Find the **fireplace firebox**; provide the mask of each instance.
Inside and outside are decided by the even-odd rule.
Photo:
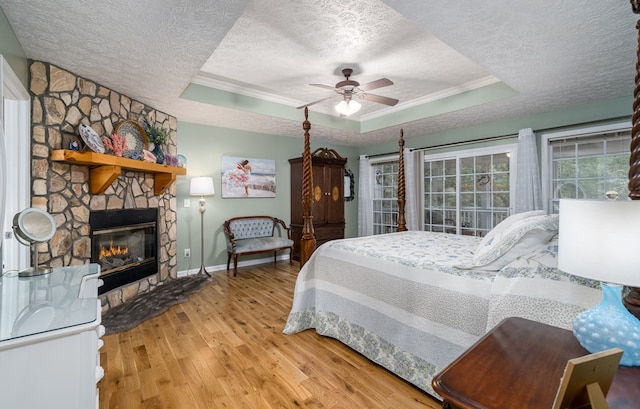
[[[91,211],[89,221],[91,232],[91,262],[99,264],[101,268],[101,278],[104,283],[99,289],[99,295],[113,289],[136,281],[158,272],[158,240],[157,229],[158,209],[125,209],[98,211]]]

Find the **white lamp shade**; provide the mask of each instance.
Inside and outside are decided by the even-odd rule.
[[[335,106],[336,111],[346,116],[351,115],[359,111],[361,107],[361,104],[356,101],[352,100],[348,101],[343,100]]]
[[[190,195],[195,196],[207,196],[214,195],[215,193],[213,181],[212,177],[195,177],[190,179]]]
[[[559,270],[578,276],[604,282],[637,287],[640,286],[640,263],[636,255],[640,252],[640,201],[615,201],[593,200],[561,199],[559,210],[558,263]]]

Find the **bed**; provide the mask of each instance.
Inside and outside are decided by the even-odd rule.
[[[304,226],[301,247],[301,269],[295,285],[293,304],[283,332],[290,335],[313,328],[320,335],[334,338],[433,396],[437,396],[431,386],[432,378],[489,330],[507,317],[517,316],[569,329],[576,314],[598,303],[602,296],[598,283],[563,273],[557,269],[557,240],[558,216],[536,211],[512,215],[498,225],[484,237],[407,230],[404,224],[403,134],[400,138],[399,194],[399,231],[382,235],[336,240],[324,244],[316,249],[312,225]],[[310,158],[308,113],[305,109],[305,151],[303,155],[303,215],[311,215],[312,174],[304,165],[306,155]]]
[[[287,335],[314,328],[318,334],[334,338],[430,394],[437,396],[431,386],[431,378],[503,319],[512,316],[518,316],[569,329],[574,316],[584,309],[596,304],[602,298],[597,283],[564,274],[555,267],[557,244],[554,238],[495,272],[469,267],[474,255],[470,250],[480,245],[481,238],[419,231],[406,231],[375,236],[331,241],[319,247],[300,271],[295,288],[293,305],[284,330]]]

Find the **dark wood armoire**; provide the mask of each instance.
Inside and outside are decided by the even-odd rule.
[[[312,153],[313,203],[313,208],[312,212],[315,237],[318,246],[330,240],[344,238],[345,221],[344,216],[344,170],[347,159],[340,156],[335,150],[326,148],[318,148]],[[289,159],[291,170],[291,231],[294,242],[293,258],[298,261],[300,257],[300,241],[303,231],[303,214],[302,199],[303,177],[303,157]]]

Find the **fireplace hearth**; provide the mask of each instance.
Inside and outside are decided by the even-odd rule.
[[[101,265],[101,278],[104,283],[99,289],[100,294],[107,292],[115,288],[128,284],[157,273],[158,269],[158,242],[157,227],[158,211],[155,207],[148,209],[125,209],[98,211],[91,212],[89,221],[91,232],[91,262]]]

